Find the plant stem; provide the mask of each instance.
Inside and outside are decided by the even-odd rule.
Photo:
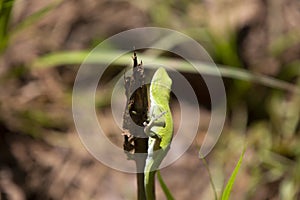
[[[136,162],[137,178],[137,194],[138,200],[145,200],[146,198],[144,183],[144,169],[147,156],[148,143],[148,139],[144,132],[143,123],[147,120],[148,100],[147,87],[144,83],[144,72],[142,64],[138,64],[137,59],[136,53],[134,53],[133,60],[133,74],[129,77],[125,77],[125,85],[127,101],[127,105],[124,112],[123,121],[123,129],[129,132],[124,135],[124,140],[123,147],[125,152],[128,156],[128,158]]]
[[[153,200],[157,199],[155,197],[155,175],[156,171],[151,171],[153,172],[150,172],[148,176],[149,176],[148,179],[149,179],[147,185],[145,185],[146,191],[146,199],[149,200]]]

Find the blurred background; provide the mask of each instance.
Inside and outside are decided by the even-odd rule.
[[[71,109],[73,84],[80,65],[87,53],[100,42],[116,33],[136,27],[155,26],[173,29],[189,35],[205,47],[217,65],[224,68],[230,72],[224,78],[227,96],[227,117],[224,129],[216,146],[208,156],[207,161],[218,192],[222,190],[242,151],[245,140],[247,147],[242,166],[233,189],[231,199],[282,199],[287,200],[300,199],[300,128],[299,124],[300,106],[299,86],[300,80],[300,2],[296,0],[221,0],[217,1],[207,0],[142,1],[66,0],[0,0],[0,187],[1,199],[21,200],[26,199],[64,200],[75,199],[136,199],[136,184],[135,175],[120,172],[109,168],[99,162],[88,153],[79,139],[74,126]],[[197,75],[186,72],[184,74],[193,86],[198,97],[201,111],[201,124],[198,135],[189,149],[179,160],[161,172],[175,199],[214,199],[207,172],[198,156],[204,134],[209,122],[210,114],[209,99]],[[122,146],[121,130],[116,126],[111,115],[109,95],[113,86],[108,82],[125,68],[123,63],[115,66],[105,74],[104,86],[97,93],[97,109],[102,117],[101,125],[106,126],[108,135],[115,144]],[[180,111],[174,102],[172,108],[176,124]],[[157,199],[165,199],[164,194],[157,184]],[[139,53],[139,58],[143,59],[143,54]],[[108,50],[107,55],[115,52]],[[128,62],[131,66],[130,56]]]

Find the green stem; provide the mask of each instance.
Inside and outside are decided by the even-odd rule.
[[[155,175],[156,171],[146,172],[145,184],[146,196],[146,198],[148,200],[155,200]]]
[[[172,196],[172,194],[165,183],[160,173],[160,170],[157,171],[157,176],[162,189],[166,196],[167,200],[172,200],[176,199]]]
[[[201,155],[201,153],[199,154],[200,158],[202,161],[208,174],[210,182],[214,195],[214,199],[217,200],[218,200],[218,197],[216,189],[212,176],[210,169],[206,160],[204,157],[204,156]]]

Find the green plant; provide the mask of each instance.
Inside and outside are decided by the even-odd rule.
[[[11,17],[12,7],[13,9],[14,0],[4,0],[0,2],[0,52],[1,54],[6,47],[8,42],[9,36],[9,22]]]
[[[17,36],[21,31],[31,26],[41,19],[43,17],[61,3],[62,0],[56,0],[43,8],[24,19],[14,27],[10,26],[12,16],[12,12],[15,1],[16,0],[2,0],[0,3],[0,54],[4,51],[12,38]]]
[[[232,188],[236,178],[238,172],[241,166],[245,151],[245,149],[244,149],[239,159],[239,160],[236,165],[227,183],[225,188],[224,189],[222,193],[221,200],[228,200],[230,196]]]

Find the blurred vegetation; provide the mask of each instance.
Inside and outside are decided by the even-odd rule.
[[[36,141],[52,148],[71,148],[61,142],[67,133],[74,133],[74,127],[72,123],[71,102],[72,86],[79,65],[97,42],[123,30],[145,26],[160,26],[180,31],[190,36],[203,45],[218,66],[225,82],[228,105],[228,115],[226,125],[217,146],[207,159],[211,168],[217,188],[221,188],[239,157],[239,153],[246,142],[247,148],[242,166],[232,192],[232,199],[283,199],[287,200],[300,198],[300,102],[300,22],[299,1],[294,0],[282,1],[260,0],[244,2],[239,0],[221,1],[122,1],[118,2],[100,1],[91,1],[86,4],[82,1],[55,1],[39,3],[31,7],[22,1],[4,0],[0,2],[0,81],[1,85],[0,104],[1,153],[0,171],[10,168],[16,185],[24,189],[23,193],[27,198],[40,199],[45,196],[49,199],[61,199],[47,191],[34,192],[41,187],[35,182],[28,186],[27,179],[32,180],[28,174],[24,179],[18,180],[18,172],[31,173],[36,165],[27,165],[28,161],[16,155],[14,148],[17,140]],[[194,73],[181,59],[164,56],[157,58],[163,64],[176,63],[175,68],[186,74]],[[107,98],[112,89],[112,85],[108,80],[105,89],[97,93],[97,108],[106,108],[110,102]],[[116,50],[108,47],[107,52],[100,52],[92,61],[99,64],[104,64],[117,54]],[[113,63],[121,74],[124,67],[130,63],[130,55],[125,55]],[[155,55],[145,53],[140,55],[144,63]],[[204,73],[209,74],[209,66],[200,64]],[[107,74],[109,80],[117,74],[114,70]],[[170,188],[175,198],[181,191],[175,191]],[[7,190],[0,187],[1,194]],[[184,190],[190,190],[187,185]]]

